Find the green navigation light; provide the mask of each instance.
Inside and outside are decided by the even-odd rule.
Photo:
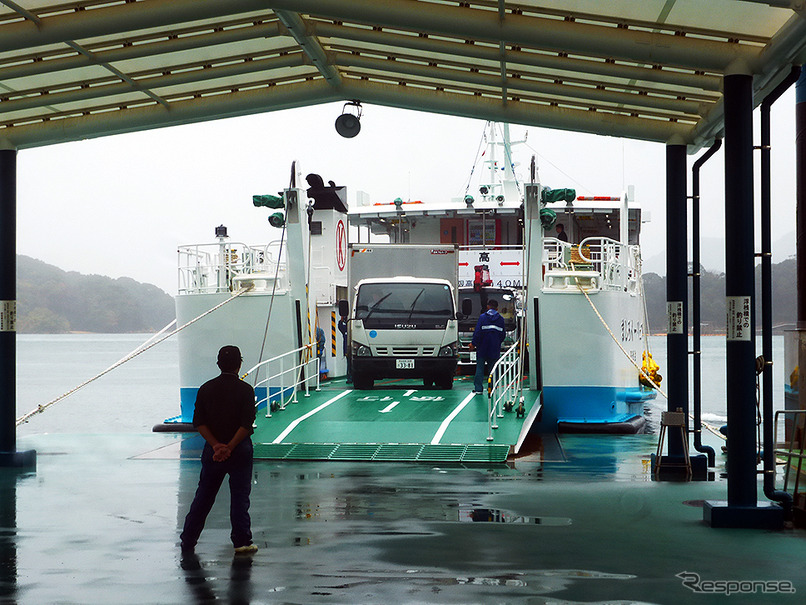
[[[271,226],[279,228],[282,228],[285,223],[285,215],[281,212],[276,212],[269,216],[268,220]]]

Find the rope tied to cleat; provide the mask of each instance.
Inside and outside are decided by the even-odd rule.
[[[152,348],[239,297],[253,289],[254,283],[234,293],[231,297],[223,301],[172,331],[165,334],[168,329],[176,323],[176,318],[168,324],[148,340],[101,372],[45,404],[41,404],[16,420],[15,427],[26,423],[34,416],[40,414],[53,405],[63,400],[74,393],[148,350]]]

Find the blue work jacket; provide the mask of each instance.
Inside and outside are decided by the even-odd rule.
[[[480,316],[475,329],[472,342],[477,351],[477,355],[486,358],[497,358],[500,354],[500,347],[505,338],[505,322],[503,317],[494,309],[489,309]]]

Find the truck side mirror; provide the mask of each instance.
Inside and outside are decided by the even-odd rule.
[[[349,304],[347,300],[338,300],[338,308],[340,316],[344,317],[348,317],[349,313]]]
[[[463,298],[461,305],[461,312],[465,318],[469,317],[472,313],[473,307],[472,300],[468,298]]]

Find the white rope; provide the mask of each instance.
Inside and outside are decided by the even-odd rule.
[[[68,391],[45,404],[40,405],[35,409],[22,416],[16,420],[16,426],[26,423],[32,417],[43,412],[48,408],[71,395],[79,390],[144,352],[150,349],[184,329],[227,304],[236,298],[251,290],[253,285],[240,290],[231,297],[215,306],[171,332],[155,340],[153,340],[177,321],[174,320],[143,344],[113,364],[103,371]]]
[[[629,354],[620,343],[598,310],[585,289],[581,285],[578,278],[575,277],[578,289],[583,293],[595,313],[613,340],[626,357],[646,380],[668,401],[668,396],[660,387]],[[701,420],[701,424],[707,428],[711,432],[726,441],[726,437],[715,428],[710,425],[706,422]],[[694,418],[689,413],[689,417]]]

